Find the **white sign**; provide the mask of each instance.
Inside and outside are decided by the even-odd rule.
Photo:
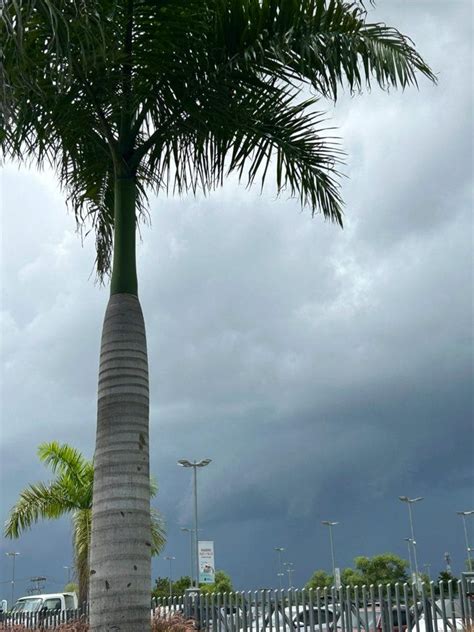
[[[342,585],[341,580],[341,575],[340,568],[336,567],[338,568],[335,568],[335,586],[338,590],[340,589]]]
[[[199,583],[210,584],[215,582],[214,546],[214,541],[199,541],[198,544],[199,566]]]

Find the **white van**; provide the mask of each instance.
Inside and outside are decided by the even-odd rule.
[[[65,592],[63,593],[56,593],[37,595],[32,595],[19,598],[12,609],[11,615],[32,615],[37,614],[50,615],[78,609],[78,602],[76,594],[72,592]]]

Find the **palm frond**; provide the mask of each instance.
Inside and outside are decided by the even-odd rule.
[[[8,518],[5,524],[4,532],[6,537],[13,538],[19,537],[23,531],[29,528],[35,523],[42,519],[56,519],[75,510],[75,506],[65,494],[63,489],[55,483],[48,485],[41,483],[31,485],[21,492],[18,500],[11,510]]]
[[[262,186],[271,170],[275,177],[278,192],[286,191],[314,212],[321,211],[327,218],[342,224],[342,203],[337,185],[338,168],[343,155],[336,141],[325,127],[323,116],[312,109],[317,103],[316,99],[298,101],[293,93],[277,86],[255,81],[249,85],[233,81],[227,86],[222,77],[208,92],[202,91],[193,107],[174,109],[169,118],[162,117],[162,126],[155,131],[149,151],[140,157],[140,163],[137,171],[139,179],[158,189],[171,187],[180,193],[201,188],[205,193],[222,184],[226,175],[234,171],[251,186],[258,177]]]
[[[342,157],[332,138],[324,135],[320,118],[312,113],[314,100],[300,101],[301,85],[311,86],[317,96],[336,99],[342,85],[354,92],[376,83],[382,88],[416,86],[419,75],[435,82],[435,76],[408,37],[392,27],[368,21],[367,6],[360,0],[125,0],[4,0],[0,20],[0,38],[3,48],[3,63],[0,70],[1,146],[3,156],[55,167],[80,227],[96,232],[96,265],[100,280],[110,271],[114,224],[114,179],[122,174],[136,178],[138,191],[137,218],[147,218],[147,190],[207,191],[221,184],[230,170],[239,174],[247,183],[262,182],[273,169],[279,192],[287,191],[313,210],[341,224],[341,200],[339,194],[337,165]]]
[[[41,461],[50,467],[53,473],[68,474],[77,481],[81,479],[88,468],[89,464],[78,450],[67,444],[60,444],[56,441],[41,443],[37,451]]]
[[[309,81],[318,94],[336,100],[339,86],[347,85],[351,91],[360,90],[365,83],[369,88],[373,79],[383,88],[417,84],[417,72],[436,82],[436,76],[417,51],[410,39],[394,28],[381,23],[367,23],[367,9],[361,1],[325,0],[301,0],[297,3],[292,0],[222,0],[222,9],[215,14],[214,33],[216,37],[214,50],[219,56],[218,62],[240,67],[248,71],[253,69],[286,82]]]
[[[166,543],[166,531],[164,521],[160,513],[156,509],[152,508],[151,511],[151,533],[152,543],[151,552],[153,556],[157,555],[161,552],[164,547]]]

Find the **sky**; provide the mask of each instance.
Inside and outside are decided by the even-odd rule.
[[[378,0],[370,19],[385,21],[409,35],[440,79],[436,87],[421,78],[419,88],[387,94],[375,88],[359,96],[343,95],[337,105],[320,103],[332,124],[337,124],[347,158],[342,189],[346,205],[344,231],[301,209],[297,200],[277,195],[273,183],[249,190],[232,179],[209,197],[151,198],[151,226],[142,226],[138,261],[140,295],[147,328],[151,386],[151,470],[160,487],[154,504],[166,519],[168,539],[163,555],[153,561],[153,578],[168,575],[167,554],[175,557],[173,575],[189,574],[189,536],[179,528],[192,526],[192,492],[190,471],[177,466],[177,459],[213,459],[198,475],[200,538],[215,541],[216,566],[230,574],[238,590],[278,586],[276,547],[285,547],[284,560],[294,564],[293,584],[302,586],[316,568],[331,569],[329,535],[321,520],[339,521],[333,532],[337,566],[352,566],[354,557],[390,551],[407,558],[408,512],[399,495],[425,497],[413,510],[419,565],[431,564],[432,576],[445,568],[445,552],[449,552],[454,573],[460,574],[467,556],[459,511],[474,509],[473,344],[472,102],[473,17],[471,0]],[[94,239],[81,240],[53,173],[6,164],[1,174],[1,522],[25,485],[50,478],[35,454],[39,443],[53,440],[70,443],[91,459],[94,449],[97,373],[101,325],[108,295],[94,280]],[[66,519],[34,526],[17,541],[0,540],[0,598],[10,598],[11,560],[4,553],[17,550],[15,596],[25,595],[33,576],[47,576],[45,591],[63,588],[72,558],[70,523]],[[474,547],[474,519],[468,519],[470,545]]]

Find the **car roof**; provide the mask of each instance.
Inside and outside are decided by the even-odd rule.
[[[38,594],[30,595],[19,598],[17,601],[22,601],[30,599],[45,598],[59,598],[63,596],[74,596],[75,594],[76,593],[69,592],[65,592],[63,593],[56,593]]]

